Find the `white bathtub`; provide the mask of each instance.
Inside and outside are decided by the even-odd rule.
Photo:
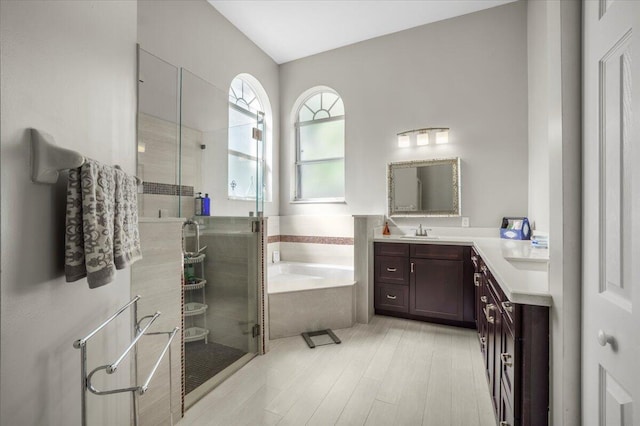
[[[309,263],[281,262],[274,264],[269,264],[267,268],[267,288],[269,303],[269,330],[271,339],[297,335],[303,332],[315,331],[328,328],[335,329],[351,327],[355,322],[355,285],[353,267]]]
[[[348,286],[354,284],[354,276],[353,267],[334,265],[306,263],[292,262],[281,262],[268,265],[268,293],[270,294],[310,290],[325,288]]]

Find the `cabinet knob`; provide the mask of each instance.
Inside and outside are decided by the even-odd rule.
[[[487,304],[485,309],[484,307],[483,310],[486,319],[488,323],[493,324],[495,321],[494,317],[490,315],[490,313],[489,312],[495,308],[495,305],[491,304]]]
[[[610,343],[613,347],[614,341],[615,343],[615,338],[611,335],[606,334],[603,330],[599,330],[598,332],[597,339],[599,344],[603,347]]]
[[[486,303],[487,303],[488,300],[487,296],[481,296],[480,298],[481,302]]]
[[[503,365],[509,367],[510,367],[514,364],[513,363],[511,360],[512,357],[511,354],[507,353],[502,353],[501,356],[501,360]]]
[[[397,296],[393,296],[388,294],[386,296],[388,299],[395,300],[397,299]]]
[[[480,285],[480,280],[481,274],[479,273],[474,273],[474,285],[477,287],[481,286]]]
[[[410,267],[411,265],[411,273],[414,273],[414,262],[411,262]]]
[[[385,269],[389,272],[396,272],[397,270],[397,268],[392,268],[388,267]]]

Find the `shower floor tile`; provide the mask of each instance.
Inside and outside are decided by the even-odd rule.
[[[185,344],[185,394],[189,393],[239,359],[247,352],[210,341],[207,345],[202,341],[199,342],[190,342]]]

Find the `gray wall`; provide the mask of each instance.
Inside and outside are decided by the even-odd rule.
[[[65,195],[65,177],[56,186],[31,184],[27,127],[38,128],[54,136],[58,144],[108,164],[118,164],[133,174],[135,163],[136,4],[129,1],[2,1],[0,5],[1,75],[1,199],[2,258],[0,294],[1,300],[0,425],[75,425],[80,423],[80,352],[72,347],[73,340],[83,336],[130,298],[130,270],[117,271],[114,283],[90,291],[85,280],[66,284],[63,274]],[[91,342],[89,360],[92,366],[111,360],[125,347],[130,338],[129,318],[123,317]],[[130,412],[129,395],[108,397],[91,396],[89,403],[92,425],[128,424]],[[129,370],[125,366],[100,385],[109,387],[129,384]]]
[[[497,227],[502,215],[527,215],[528,150],[527,143],[527,32],[526,3],[517,2],[366,41],[281,65],[280,74],[282,130],[281,165],[281,214],[380,214],[386,211],[386,164],[390,161],[454,157],[461,157],[462,191],[462,215],[470,217],[471,226]],[[317,85],[327,85],[343,96],[346,113],[346,204],[291,204],[294,143],[293,122],[294,104],[302,92]],[[396,132],[426,126],[447,126],[451,128],[449,145],[416,147],[401,149],[397,147]],[[460,219],[440,218],[422,222],[441,226],[460,225]]]
[[[528,35],[527,39],[528,73],[528,123],[529,141],[528,158],[529,162],[528,207],[528,217],[533,223],[534,229],[545,232],[549,232],[549,123],[551,119],[549,92],[549,69],[550,55],[547,17],[548,9],[548,2],[538,1],[529,1],[527,5],[527,21]]]
[[[138,41],[142,48],[172,64],[183,67],[217,87],[225,96],[233,78],[241,73],[248,73],[258,79],[267,93],[273,114],[272,133],[273,182],[272,187],[274,201],[265,204],[266,215],[277,215],[279,194],[279,90],[278,65],[218,12],[204,0],[171,0],[155,1],[143,0],[138,2]],[[216,181],[214,189],[209,193],[212,198],[212,207],[215,215],[246,215],[255,202],[243,201],[228,201],[226,192],[227,146],[223,143],[207,144],[207,156],[214,156],[217,160],[212,163],[217,176],[224,176],[224,182]]]

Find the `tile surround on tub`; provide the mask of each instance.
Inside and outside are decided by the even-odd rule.
[[[279,216],[280,235],[292,235],[303,236],[308,235],[334,237],[353,237],[354,233],[354,220],[352,216],[318,216],[297,215],[293,216]]]
[[[321,244],[305,243],[300,243],[280,242],[281,259],[287,261],[310,263],[335,264],[338,265],[352,266],[354,257],[354,245],[348,245]]]

